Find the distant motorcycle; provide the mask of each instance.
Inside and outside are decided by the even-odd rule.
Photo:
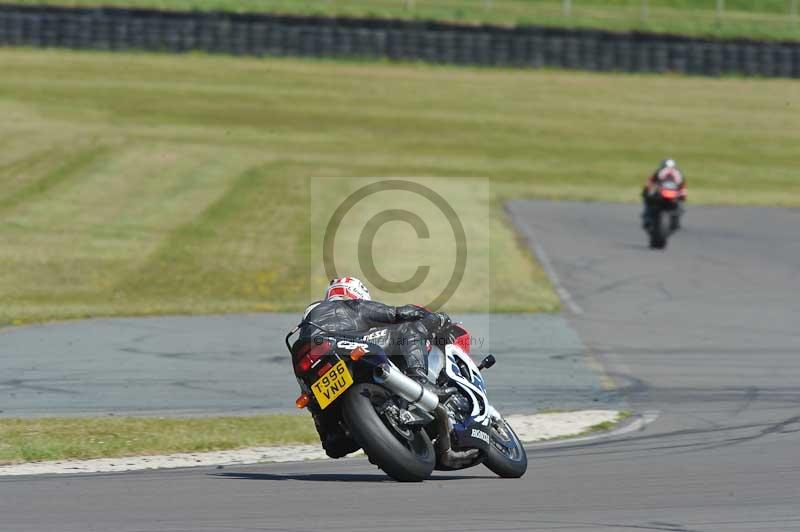
[[[483,463],[500,477],[517,478],[527,472],[526,452],[515,432],[496,409],[489,404],[481,371],[494,365],[496,359],[490,354],[477,366],[469,356],[470,334],[458,324],[452,324],[432,337],[428,360],[428,380],[443,392],[437,394],[406,376],[390,359],[380,346],[369,341],[370,337],[319,336],[310,341],[290,343],[290,339],[299,329],[300,325],[286,336],[286,346],[292,354],[294,370],[302,392],[296,403],[298,407],[311,407],[335,415],[349,436],[364,450],[370,461],[397,481],[421,481],[429,477],[433,470],[457,470]]]
[[[662,249],[666,247],[668,238],[672,232],[677,231],[680,227],[680,218],[682,213],[681,194],[678,184],[671,181],[663,181],[646,192],[647,210],[645,217],[645,229],[649,236],[649,244],[651,249]]]

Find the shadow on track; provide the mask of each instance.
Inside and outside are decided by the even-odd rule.
[[[625,242],[625,243],[618,244],[620,248],[634,250],[651,253],[654,251],[663,251],[661,250],[654,250],[647,245],[643,244],[634,244]]]
[[[209,474],[212,476],[229,479],[260,480],[267,480],[278,481],[293,480],[319,482],[379,482],[398,483],[384,474],[379,473],[375,474],[370,474],[356,473],[352,474],[330,473],[306,474],[281,474],[259,473],[235,472]],[[428,481],[456,480],[481,479],[493,478],[490,476],[472,476],[468,475],[456,476],[452,475],[448,476],[433,475]]]

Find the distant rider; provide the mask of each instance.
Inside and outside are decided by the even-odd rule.
[[[404,373],[427,387],[431,386],[427,379],[426,341],[437,331],[450,324],[450,317],[443,313],[435,313],[414,305],[395,307],[371,300],[368,289],[361,281],[353,277],[332,279],[323,300],[312,303],[305,311],[299,334],[299,346],[322,335],[341,335],[364,339],[381,346],[390,355],[402,356]],[[340,426],[327,422],[324,412],[311,410],[324,447],[329,457],[338,458],[359,448],[343,432]]]
[[[684,211],[684,203],[687,197],[685,176],[673,159],[664,159],[659,165],[654,172],[648,179],[642,192],[643,204],[644,209],[642,216],[644,228],[648,229],[652,221],[652,208],[654,204],[653,199],[655,194],[664,182],[671,181],[677,185],[679,194],[678,201],[678,213],[671,218],[671,229],[675,230],[679,228],[680,224],[679,219]]]

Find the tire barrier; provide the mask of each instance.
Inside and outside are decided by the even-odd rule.
[[[647,72],[672,72],[711,76],[730,74],[771,77],[800,77],[800,42],[722,40],[636,32],[622,33],[601,30],[524,27],[475,26],[415,21],[223,13],[219,12],[180,12],[134,9],[0,5],[0,46],[21,46],[108,50],[140,50],[179,53],[193,51],[239,55],[305,56],[355,58],[379,58],[449,64],[531,68],[548,67],[602,71]]]

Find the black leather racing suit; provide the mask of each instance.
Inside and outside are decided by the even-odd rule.
[[[376,301],[356,300],[317,301],[307,308],[299,334],[299,341],[313,340],[316,335],[337,334],[358,337],[386,328],[388,333],[382,336],[378,335],[369,341],[378,344],[391,356],[398,355],[402,357],[408,370],[419,368],[426,369],[425,342],[443,324],[444,316],[413,305],[394,307]]]
[[[389,306],[379,302],[362,300],[335,300],[315,302],[306,309],[296,345],[302,345],[321,335],[345,335],[359,338],[386,328],[386,334],[374,334],[368,341],[379,345],[392,357],[402,356],[406,373],[424,374],[427,370],[426,342],[438,329],[450,320],[446,315],[434,313],[420,307],[409,305],[398,307]],[[309,408],[312,414],[324,448],[329,456],[338,458],[360,448],[344,432],[339,425],[335,402],[333,407],[322,411],[316,408]]]

